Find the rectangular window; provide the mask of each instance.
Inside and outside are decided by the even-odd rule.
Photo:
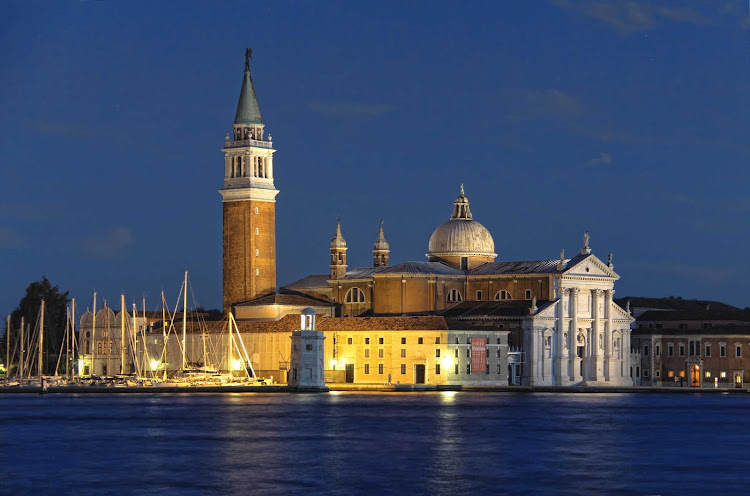
[[[381,337],[379,339],[379,344],[384,344],[384,339],[385,338]]]
[[[721,373],[720,371],[720,376],[721,378],[725,378],[727,377],[726,372],[722,371]]]
[[[457,362],[455,365],[455,369],[454,371],[455,375],[458,375],[459,373],[459,366]]]
[[[365,364],[364,367],[364,374],[369,374],[370,372],[370,366],[369,364]]]
[[[422,337],[418,337],[418,344],[423,344],[423,339]]]
[[[737,345],[736,348],[736,356],[737,358],[741,358],[742,356],[742,350],[741,345]]]
[[[500,363],[498,363],[497,366],[497,372],[495,373],[500,374],[502,373],[502,367]]]
[[[672,378],[673,376],[674,378],[674,371],[670,370],[669,372],[668,370],[668,377]]]
[[[370,351],[369,349],[365,349],[364,352],[364,356],[365,358],[369,358],[370,356]]]
[[[679,375],[682,378],[686,377],[685,376],[685,372],[686,371],[682,370]]]
[[[467,374],[471,374],[471,365],[472,364],[468,363],[466,365],[466,372]]]
[[[436,375],[440,375],[441,373],[441,366],[440,364],[436,364],[435,367],[435,373]]]
[[[378,357],[380,358],[384,358],[384,349],[379,349],[378,352]]]
[[[710,344],[706,344],[705,347],[705,357],[711,357],[711,348]]]
[[[655,373],[655,377],[659,378],[660,376],[660,370],[656,370]]]
[[[401,364],[401,374],[404,375],[406,374],[406,364]]]
[[[683,330],[688,328],[688,324],[686,323],[680,323],[679,325],[679,329]]]
[[[370,339],[371,338],[367,337],[365,339],[365,344],[368,345],[370,344]]]
[[[532,298],[531,294],[531,290],[530,289],[526,289],[525,292],[525,298],[526,300],[530,300]]]
[[[435,344],[440,344],[440,337],[436,337],[435,340]]]
[[[684,343],[680,343],[679,346],[679,355],[680,357],[684,357],[685,355],[685,347]]]
[[[440,356],[440,349],[436,349],[435,352],[435,356],[439,358]]]
[[[458,336],[456,336],[455,341],[456,344],[460,344],[460,341]]]
[[[636,377],[640,377],[640,367],[638,366],[636,366]]]
[[[401,349],[401,357],[404,358],[406,357],[406,349]]]
[[[378,364],[378,374],[382,375],[384,372],[384,364]]]
[[[658,357],[660,356],[660,345],[656,344],[658,345],[655,345],[655,356]]]
[[[726,357],[726,346],[724,345],[720,345],[720,357]]]
[[[672,344],[668,344],[668,348],[667,353],[668,357],[673,357],[674,355],[674,349]]]
[[[644,356],[648,356],[649,354],[649,347],[648,345],[644,345],[643,350],[644,350],[643,352]]]
[[[455,350],[455,357],[458,358],[459,356],[459,351],[457,347]]]
[[[471,356],[471,349],[469,348],[467,348],[467,352],[466,354],[467,358],[470,358]]]
[[[709,378],[711,377],[711,373],[710,371],[706,371],[705,374],[705,378]]]
[[[401,338],[401,342],[402,346],[404,344],[406,344],[406,338],[404,337]]]
[[[649,370],[645,369],[643,371],[643,377],[645,378],[649,378],[650,372]]]
[[[656,323],[655,326],[657,329],[662,329],[662,327],[663,327],[661,323]]]
[[[482,300],[482,292],[483,291],[480,290],[476,291],[476,300]]]
[[[352,343],[353,345],[353,338],[351,337],[350,336],[347,340],[347,344],[351,345]]]
[[[306,344],[305,348],[307,352],[308,351],[312,351],[313,349],[313,345],[311,344]]]
[[[703,323],[702,325],[703,329],[707,329],[712,327],[712,323]]]

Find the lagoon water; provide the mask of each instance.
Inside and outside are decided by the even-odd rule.
[[[747,494],[750,490],[750,395],[439,393],[230,394],[116,395],[0,395],[0,494],[136,495],[357,494]]]

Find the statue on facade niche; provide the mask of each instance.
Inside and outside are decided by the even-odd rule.
[[[608,266],[611,267],[612,267],[613,261],[613,253],[610,252],[608,256]]]
[[[630,300],[627,300],[626,307],[626,311],[629,315],[631,312],[631,304]]]
[[[583,237],[584,245],[584,249],[589,249],[589,242],[590,238],[589,233],[588,231],[585,231]]]

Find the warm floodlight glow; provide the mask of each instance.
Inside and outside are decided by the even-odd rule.
[[[232,366],[233,370],[241,370],[243,365],[242,361],[240,360],[233,360],[232,362]]]
[[[151,363],[151,369],[155,371],[156,370],[158,370],[160,363],[158,360],[152,360]]]
[[[452,367],[453,363],[453,358],[451,355],[446,353],[442,358],[442,364],[443,368],[449,369]]]
[[[331,363],[332,369],[336,370],[335,369],[336,365],[338,364],[337,360],[333,359],[332,361],[331,359]]]

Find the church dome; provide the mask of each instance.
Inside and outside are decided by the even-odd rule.
[[[428,248],[428,257],[477,256],[493,258],[497,256],[494,252],[494,241],[488,230],[480,223],[474,220],[469,209],[469,202],[464,193],[462,185],[460,195],[454,203],[454,208],[451,219],[437,227],[430,237]]]

